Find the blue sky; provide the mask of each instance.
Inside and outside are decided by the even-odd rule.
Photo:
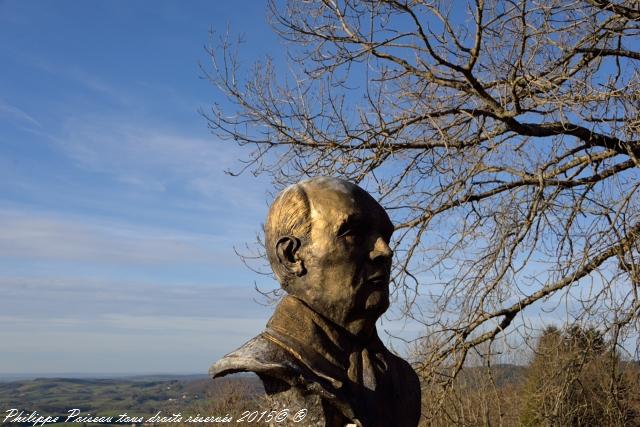
[[[223,170],[238,168],[248,153],[235,145],[218,142],[209,132],[198,110],[225,100],[202,76],[198,63],[206,64],[209,29],[245,36],[240,56],[245,70],[266,54],[283,67],[284,46],[267,25],[265,1],[75,1],[35,2],[0,0],[0,255],[0,374],[34,373],[205,373],[211,363],[261,331],[272,310],[253,287],[256,282],[265,291],[278,286],[271,278],[254,273],[243,265],[233,249],[253,244],[266,214],[272,188],[266,177],[229,177]],[[420,326],[385,319],[380,329],[408,338],[420,333]],[[532,311],[530,322],[562,321],[562,313]],[[394,340],[394,347],[403,352],[402,341]]]
[[[207,61],[204,45],[208,42],[209,28],[244,35],[242,55],[247,66],[265,54],[281,59],[284,48],[268,25],[263,1],[227,2],[195,1],[77,1],[33,2],[0,0],[0,225],[0,373],[204,373],[211,363],[260,331],[273,308],[262,305],[253,283],[270,290],[277,285],[268,277],[258,275],[243,266],[233,250],[253,242],[266,214],[271,187],[266,178],[247,175],[236,178],[224,174],[225,169],[234,168],[246,153],[232,144],[222,144],[209,134],[198,110],[225,99],[203,78],[198,65]]]
[[[267,210],[269,182],[249,175],[234,179],[223,172],[235,166],[242,153],[236,146],[218,144],[197,111],[215,101],[224,102],[214,88],[204,81],[198,63],[208,61],[204,49],[210,27],[245,34],[245,53],[249,59],[267,52],[277,56],[282,48],[268,26],[263,2],[159,1],[77,1],[32,2],[0,1],[0,219],[0,373],[52,372],[204,372],[213,361],[259,331],[272,310],[255,302],[254,281],[268,289],[274,282],[245,268],[232,249],[253,241]]]

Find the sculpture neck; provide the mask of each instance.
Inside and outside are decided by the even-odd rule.
[[[318,342],[322,341],[339,350],[348,351],[355,347],[367,347],[373,345],[381,344],[374,324],[369,324],[365,329],[363,323],[350,323],[351,329],[347,328],[320,314],[302,300],[294,296],[288,295],[281,301],[267,325],[267,330],[272,329],[276,331],[281,335],[287,335],[301,344]]]

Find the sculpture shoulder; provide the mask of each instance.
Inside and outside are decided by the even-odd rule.
[[[306,367],[301,364],[293,355],[271,340],[264,333],[255,337],[236,350],[228,354],[214,364],[209,370],[210,377],[215,378],[238,372],[254,372],[265,382],[265,392],[280,392],[292,387],[299,387],[307,393],[314,393],[331,400],[336,399],[336,389],[327,381],[319,377]]]
[[[273,409],[282,409],[297,410],[305,408],[309,411],[305,419],[305,425],[314,426],[337,425],[346,425],[348,421],[337,408],[341,408],[344,412],[351,414],[350,408],[346,407],[329,391],[326,385],[298,363],[290,354],[261,334],[246,343],[236,350],[228,354],[214,364],[209,371],[210,376],[215,378],[238,372],[255,372],[263,382],[267,400]],[[335,408],[329,405],[329,401],[334,402]]]
[[[403,381],[408,389],[413,388],[414,390],[420,388],[420,383],[419,378],[417,374],[413,368],[407,361],[396,355],[390,352],[389,353],[388,360],[390,360],[392,365],[393,365],[393,369],[398,377],[403,378]]]
[[[420,420],[422,403],[421,398],[421,387],[418,375],[409,363],[405,360],[389,352],[388,360],[391,373],[391,379],[393,383],[394,402],[402,402],[402,409],[397,412],[403,414],[396,421],[398,426],[417,426]]]
[[[238,372],[254,372],[260,375],[266,375],[283,379],[294,378],[300,375],[300,367],[292,357],[280,347],[268,339],[262,334],[260,334],[247,342],[234,351],[226,355],[210,367],[209,373],[212,378],[215,378]]]

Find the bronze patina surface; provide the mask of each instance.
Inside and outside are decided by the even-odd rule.
[[[416,374],[407,362],[390,352],[379,339],[375,325],[376,321],[389,307],[389,280],[392,252],[388,244],[394,227],[383,208],[365,191],[354,184],[340,179],[323,177],[306,180],[285,189],[276,199],[271,207],[265,226],[265,244],[272,269],[287,295],[277,307],[264,332],[215,363],[209,371],[214,378],[236,372],[249,371],[258,373],[275,408],[308,409],[309,413],[303,424],[342,427],[350,423],[360,426],[417,426],[420,415],[420,385]]]

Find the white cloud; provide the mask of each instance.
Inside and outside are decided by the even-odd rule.
[[[79,84],[90,91],[97,92],[108,96],[122,104],[129,104],[132,100],[131,96],[125,92],[118,89],[114,86],[95,74],[87,71],[75,65],[67,65],[59,62],[53,63],[45,60],[40,56],[35,56],[27,52],[19,53],[25,62],[38,69],[59,78],[67,79]]]
[[[35,319],[28,316],[0,316],[0,341],[4,346],[0,356],[1,373],[38,372],[133,372],[138,373],[153,372],[165,372],[206,373],[208,367],[216,360],[263,330],[266,319],[257,317],[245,318],[172,316],[168,315],[142,316],[131,314],[114,314],[91,317],[56,317]]]
[[[48,259],[69,261],[132,265],[141,264],[185,263],[190,264],[218,264],[222,265],[237,264],[236,256],[232,252],[231,243],[222,237],[182,232],[159,228],[148,228],[120,222],[104,221],[83,217],[63,217],[51,214],[38,214],[30,211],[8,210],[0,210],[0,223],[4,224],[0,229],[0,256],[33,259]]]
[[[240,281],[235,284],[229,283],[212,273],[197,281],[173,280],[162,283],[149,276],[144,280],[94,278],[69,275],[56,277],[22,276],[0,276],[0,287],[3,297],[0,301],[0,315],[23,319],[22,324],[29,319],[29,325],[61,319],[80,318],[85,319],[84,328],[91,328],[91,321],[106,316],[142,316],[176,318],[180,317],[242,319],[267,316],[273,308],[256,303],[261,300],[250,281]],[[3,324],[11,324],[17,326],[15,322]]]
[[[0,100],[0,116],[3,115],[7,116],[10,118],[29,123],[38,127],[41,127],[41,124],[33,117],[23,110],[19,108],[4,101]]]
[[[265,196],[265,181],[246,176],[233,178],[226,175],[225,170],[236,167],[238,158],[243,155],[233,143],[222,143],[213,139],[190,136],[183,133],[138,123],[133,124],[123,117],[107,117],[97,118],[84,116],[68,119],[61,136],[56,139],[57,146],[80,167],[86,170],[111,175],[116,181],[150,192],[161,192],[176,191],[216,202],[221,207],[266,211]]]
[[[164,335],[175,335],[183,333],[222,335],[236,335],[247,336],[260,332],[267,321],[264,317],[249,318],[173,316],[168,315],[156,316],[128,314],[104,314],[93,318],[67,317],[49,317],[45,319],[22,315],[18,316],[12,316],[0,315],[0,324],[8,327],[0,328],[0,333],[13,333],[22,334],[26,331],[38,330],[61,334],[74,333],[82,333],[94,331],[131,335],[160,333]]]
[[[105,316],[104,321],[111,327],[135,333],[140,332],[158,332],[167,333],[168,330],[173,333],[186,332],[210,334],[218,336],[227,334],[232,331],[233,335],[238,334],[243,336],[258,332],[264,327],[265,319],[261,317],[257,318],[211,317],[167,316],[144,316],[124,314],[111,314]]]

